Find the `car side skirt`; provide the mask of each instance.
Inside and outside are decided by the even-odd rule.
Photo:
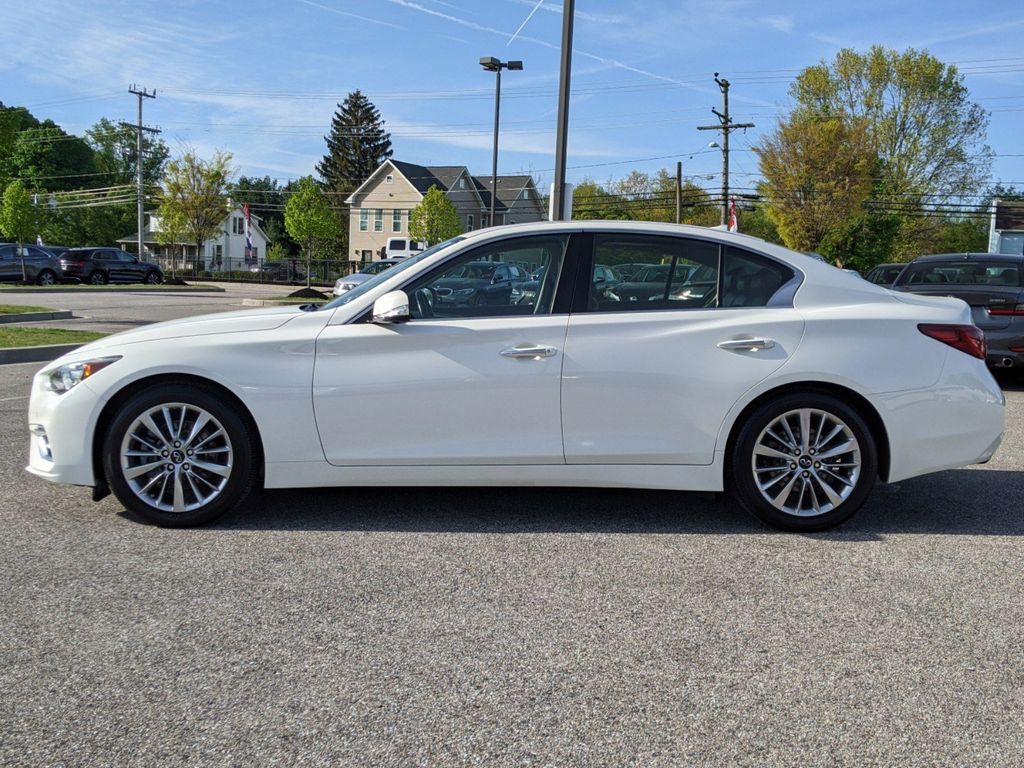
[[[449,466],[335,466],[322,462],[287,462],[267,463],[265,469],[265,488],[387,486],[448,486],[469,487],[492,486],[548,487],[591,487],[681,490],[711,492],[723,490],[723,457],[719,452],[714,463],[709,465],[471,465]]]

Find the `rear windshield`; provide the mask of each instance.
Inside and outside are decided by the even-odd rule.
[[[931,284],[954,285],[995,285],[1020,286],[1020,269],[1012,262],[994,261],[950,262],[931,262],[910,267],[907,271],[907,275],[899,282],[906,285],[927,285]]]

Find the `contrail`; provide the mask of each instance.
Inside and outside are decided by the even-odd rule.
[[[519,27],[513,34],[507,42],[506,47],[511,44],[540,8],[543,4],[545,0],[538,0],[536,5]]]

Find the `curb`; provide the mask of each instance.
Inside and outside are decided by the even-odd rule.
[[[113,292],[164,293],[196,293],[225,292],[224,288],[216,286],[157,287],[159,288],[122,286],[104,287],[88,287],[73,286],[69,287],[48,287],[0,288],[0,295],[7,293],[30,294],[63,293],[80,293],[84,294]]]
[[[73,319],[73,313],[67,309],[62,311],[20,313],[0,315],[0,324],[41,321]]]
[[[38,362],[49,362],[84,345],[80,344],[69,344],[23,347],[0,349],[0,364],[8,364]]]

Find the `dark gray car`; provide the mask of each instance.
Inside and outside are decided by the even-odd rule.
[[[1014,367],[1024,365],[1024,256],[1002,254],[970,253],[966,254],[943,254],[920,257],[909,264],[898,277],[892,287],[896,290],[935,296],[949,296],[963,299],[971,308],[974,324],[984,332],[988,349],[987,362],[992,367]]]
[[[0,281],[9,282],[22,281],[26,276],[28,281],[43,285],[52,285],[60,281],[62,275],[58,258],[45,247],[33,245],[23,245],[20,254],[16,244],[0,244]],[[24,260],[24,275],[22,266]]]

